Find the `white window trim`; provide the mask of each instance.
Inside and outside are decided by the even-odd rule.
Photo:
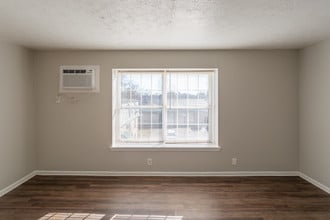
[[[152,68],[148,69],[144,68],[122,68],[118,69],[112,69],[112,121],[111,119],[112,126],[112,143],[110,147],[111,150],[126,151],[186,151],[218,151],[222,149],[219,145],[219,133],[218,126],[219,128],[218,117],[219,112],[218,105],[218,68]],[[118,130],[119,121],[119,117],[116,117],[118,109],[117,107],[120,106],[119,92],[118,79],[120,82],[120,76],[119,72],[137,72],[135,71],[156,72],[163,72],[163,91],[165,91],[164,87],[166,86],[164,82],[167,71],[182,71],[186,72],[191,71],[212,72],[211,77],[209,81],[209,87],[211,88],[209,98],[212,104],[211,109],[210,119],[212,127],[210,137],[211,143],[198,143],[194,142],[178,143],[116,143],[116,139]],[[166,108],[166,103],[163,104],[163,112],[165,112],[164,108]],[[164,98],[165,102],[166,102],[167,98]],[[116,91],[113,86],[113,85],[115,85]],[[163,113],[164,118],[166,114]]]

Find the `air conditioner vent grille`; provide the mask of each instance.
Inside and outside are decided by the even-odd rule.
[[[79,69],[64,69],[63,72],[63,74],[85,74],[86,72],[90,72],[89,73],[93,71],[94,70]]]
[[[99,92],[99,66],[61,66],[60,69],[60,93],[83,92]]]
[[[76,74],[78,75],[63,75],[63,87],[74,88],[76,87],[77,88],[92,89],[94,86],[93,80],[93,76],[91,75],[85,75],[79,74],[81,75]]]

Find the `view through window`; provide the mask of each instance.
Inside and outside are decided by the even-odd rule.
[[[160,143],[164,144],[205,143],[215,143],[217,126],[216,120],[217,116],[216,102],[217,96],[216,69],[206,69],[190,70],[180,69],[174,70],[170,69],[148,70],[129,69],[123,70],[114,70],[113,77],[113,124],[113,136],[117,143],[123,144],[128,143]]]

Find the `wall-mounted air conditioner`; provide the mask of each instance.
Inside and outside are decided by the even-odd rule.
[[[60,66],[60,76],[59,89],[59,93],[87,93],[91,92],[98,93],[100,90],[99,84],[100,68],[99,66],[89,66],[83,65],[85,66]]]

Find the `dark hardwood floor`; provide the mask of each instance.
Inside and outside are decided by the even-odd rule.
[[[0,220],[22,219],[26,220],[33,219],[70,219],[81,220],[120,219],[141,220],[145,219],[154,220],[240,220],[245,219],[249,220],[270,219],[319,219],[330,220],[330,196],[299,177],[88,177],[66,176],[36,176],[30,180],[4,196],[0,198]]]

